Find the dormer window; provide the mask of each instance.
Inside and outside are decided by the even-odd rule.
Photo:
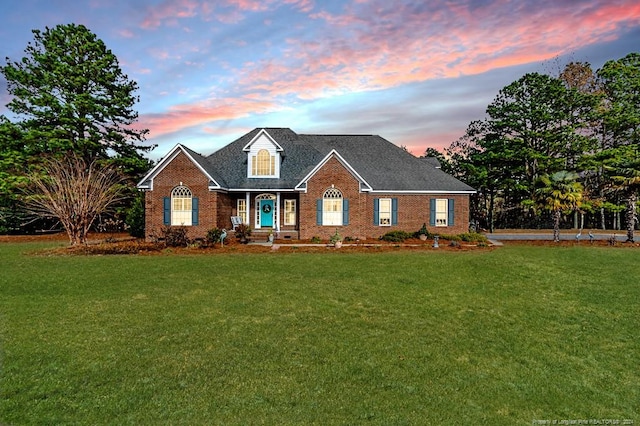
[[[283,149],[263,128],[243,149],[247,154],[247,176],[250,178],[280,178],[280,169]]]
[[[259,176],[270,177],[275,175],[275,155],[271,155],[267,149],[260,149],[256,155],[252,155],[251,162],[252,160],[252,175],[257,177]]]

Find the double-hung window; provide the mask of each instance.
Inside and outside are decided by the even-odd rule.
[[[398,198],[374,198],[374,219],[373,224],[376,226],[390,226],[398,224]]]
[[[285,199],[284,202],[285,211],[284,214],[284,225],[296,225],[296,200],[290,199]]]
[[[391,226],[391,206],[392,202],[390,198],[383,198],[379,200],[379,219],[378,224],[381,226]]]
[[[442,227],[453,226],[455,217],[454,203],[454,199],[430,199],[430,226]]]
[[[247,199],[238,199],[237,202],[237,216],[241,217],[242,223],[248,223],[247,207],[246,200]]]
[[[436,209],[435,226],[447,226],[448,210],[448,199],[436,199]]]

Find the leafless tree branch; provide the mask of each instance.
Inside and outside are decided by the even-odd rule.
[[[124,180],[115,167],[101,164],[95,161],[88,163],[83,159],[73,155],[60,159],[48,159],[40,173],[33,173],[30,177],[30,187],[27,199],[28,208],[34,214],[44,218],[58,218],[68,234],[71,245],[85,244],[88,232],[97,216],[107,211],[115,204],[124,198]]]

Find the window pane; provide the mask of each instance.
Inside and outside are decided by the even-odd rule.
[[[391,199],[379,199],[379,226],[391,226]]]
[[[192,194],[188,187],[182,186],[177,186],[172,192],[172,199],[171,204],[172,208],[171,215],[171,225],[176,226],[192,226]]]
[[[342,226],[343,212],[342,193],[337,188],[330,188],[325,191],[323,198],[323,225],[330,226]]]
[[[342,199],[325,199],[323,205],[323,225],[340,226],[342,225]]]
[[[294,200],[285,200],[285,211],[284,224],[287,225],[295,225],[296,223],[296,201]]]
[[[436,199],[436,226],[447,226],[448,212],[448,199]]]
[[[247,217],[246,204],[246,200],[244,199],[238,199],[237,202],[237,214],[241,219],[243,223],[247,223],[248,222]]]
[[[252,167],[253,174],[257,176],[270,176],[274,174],[275,168],[275,157],[270,155],[268,151],[262,148],[257,154],[257,156],[253,157],[254,161]]]

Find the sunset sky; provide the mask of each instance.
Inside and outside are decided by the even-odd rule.
[[[293,0],[231,0],[209,1],[183,0],[4,0],[0,12],[0,57],[19,61],[33,36],[30,30],[72,23],[85,25],[100,38],[117,57],[124,72],[139,85],[140,103],[135,106],[142,126],[151,130],[147,143],[160,145],[148,156],[157,160],[178,142],[207,155],[256,127],[289,127],[299,133],[378,134],[420,156],[428,146],[442,150],[462,135],[470,121],[483,118],[485,110],[500,89],[531,71],[555,73],[569,61],[587,61],[597,70],[605,61],[640,51],[640,2],[634,0],[436,1],[351,0],[347,1]],[[9,99],[5,78],[0,75],[0,114],[10,115],[5,106]]]

